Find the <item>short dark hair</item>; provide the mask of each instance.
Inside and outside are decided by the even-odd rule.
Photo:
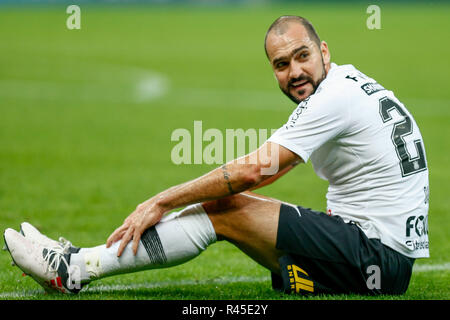
[[[320,49],[320,39],[315,29],[309,20],[305,18],[300,16],[285,15],[276,19],[269,28],[265,36],[264,46],[267,58],[269,58],[266,45],[268,35],[273,29],[281,34],[285,32],[287,25],[293,22],[299,23],[304,26],[309,36],[317,45]]]

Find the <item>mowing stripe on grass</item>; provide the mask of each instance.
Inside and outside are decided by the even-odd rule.
[[[88,292],[93,293],[131,290],[160,288],[178,286],[202,285],[213,284],[219,284],[246,283],[270,281],[270,277],[254,277],[242,276],[240,277],[227,277],[211,279],[199,280],[186,279],[182,280],[171,280],[145,283],[123,284],[119,284],[111,285],[98,283],[93,283],[85,288],[82,292]],[[414,265],[413,272],[450,271],[450,263],[444,263],[442,264],[426,264]],[[17,298],[29,297],[43,294],[42,289],[38,289],[34,290],[28,290],[12,292],[6,292],[0,293],[0,299]]]
[[[170,82],[168,77],[163,74],[150,70],[130,68],[125,75],[118,74],[112,77],[114,81],[105,80],[88,83],[72,83],[51,81],[0,79],[0,95],[9,98],[36,102],[41,101],[47,101],[98,102],[118,104],[133,103],[151,103],[155,101],[160,101],[170,95]],[[268,110],[285,112],[285,108],[279,108],[280,103],[285,103],[281,92],[274,90],[234,89],[199,88],[178,87],[176,91],[176,95],[161,101],[169,102],[176,98],[176,106],[182,106],[192,108],[206,107],[213,108],[233,108],[253,110]],[[410,108],[414,115],[423,117],[444,116],[450,116],[450,109],[445,107],[450,103],[445,99],[427,99],[427,108],[418,107],[424,104],[423,100],[412,98],[403,98],[405,105]],[[228,100],[228,104],[223,102]]]
[[[62,81],[33,79],[0,79],[0,96],[10,97],[9,98],[30,100],[34,102],[39,101],[69,101],[84,102],[125,103],[131,102],[138,103],[148,102],[162,97],[168,93],[170,84],[167,76],[153,70],[131,66],[125,66],[105,64],[95,64],[94,63],[78,63],[79,69],[85,71],[76,73],[69,78]]]
[[[170,280],[145,283],[121,284],[116,284],[110,285],[106,284],[94,283],[85,288],[82,292],[89,292],[93,293],[100,292],[123,291],[128,290],[149,289],[179,286],[187,286],[211,284],[221,284],[240,283],[259,282],[270,281],[270,277],[249,277],[244,276],[240,277],[228,277],[211,279],[199,280],[183,279],[185,280]],[[450,271],[450,262],[446,263],[438,264],[424,264],[414,265],[413,272]],[[37,289],[35,290],[26,290],[21,292],[17,291],[13,292],[6,292],[0,293],[0,299],[17,298],[29,297],[43,294],[42,290]]]
[[[450,270],[450,263],[445,263],[441,264],[423,264],[415,265],[413,268],[413,272],[420,272],[439,271],[446,271]]]
[[[82,292],[86,292],[95,293],[100,292],[123,291],[127,290],[150,289],[158,288],[196,285],[219,284],[246,283],[270,281],[270,277],[252,277],[243,276],[239,277],[225,277],[212,279],[198,280],[187,279],[181,280],[171,280],[154,282],[144,283],[105,285],[98,282],[87,286]],[[17,291],[15,292],[8,292],[0,293],[0,299],[14,298],[29,297],[43,294],[43,290],[35,289],[37,290],[26,290],[22,292]]]
[[[88,292],[97,292],[120,291],[127,290],[146,289],[150,289],[168,287],[188,286],[195,285],[222,284],[243,283],[248,283],[270,281],[270,277],[249,277],[244,276],[240,277],[231,277],[202,280],[183,279],[183,280],[171,280],[155,282],[143,283],[130,284],[125,285],[121,284],[115,285],[92,285],[91,287],[84,289]]]

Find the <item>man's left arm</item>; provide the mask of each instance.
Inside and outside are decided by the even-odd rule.
[[[119,257],[128,243],[133,239],[133,252],[136,254],[141,235],[145,230],[159,222],[164,214],[174,209],[192,204],[219,199],[248,190],[252,190],[268,183],[263,182],[282,172],[287,168],[299,162],[299,156],[287,149],[275,143],[265,142],[260,148],[245,156],[227,163],[194,180],[169,188],[137,206],[136,210],[125,219],[124,223],[111,234],[107,241],[107,248],[118,240],[122,240],[118,252]]]

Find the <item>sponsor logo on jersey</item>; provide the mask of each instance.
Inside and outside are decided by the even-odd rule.
[[[406,245],[414,251],[419,250],[429,249],[429,244],[428,240],[426,240],[420,241],[416,239],[417,240],[407,240],[405,243]]]
[[[370,96],[371,95],[377,92],[384,90],[386,90],[384,87],[377,83],[366,83],[362,85],[361,88],[366,94]]]
[[[427,224],[428,217],[422,215],[418,216],[409,216],[406,222],[406,237],[410,237],[413,232],[419,237],[428,234],[428,222]]]
[[[421,215],[419,216],[411,216],[407,218],[406,225],[406,237],[409,238],[413,237],[417,238],[412,240],[407,240],[405,243],[411,250],[416,251],[414,250],[429,249],[429,243],[427,238],[423,239],[416,239],[419,237],[427,236],[428,232],[428,217]]]

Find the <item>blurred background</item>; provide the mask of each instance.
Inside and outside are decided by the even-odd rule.
[[[280,91],[265,56],[263,45],[266,30],[275,19],[284,14],[305,16],[313,23],[321,38],[329,44],[333,63],[351,64],[395,93],[412,113],[421,129],[429,162],[431,195],[429,224],[432,258],[424,263],[446,264],[450,261],[448,184],[449,180],[450,95],[448,77],[450,70],[450,46],[447,40],[450,29],[450,5],[448,1],[390,1],[373,3],[366,1],[193,1],[170,0],[134,1],[0,1],[0,229],[19,226],[22,221],[30,221],[52,237],[65,236],[79,246],[92,246],[104,242],[108,236],[138,204],[164,189],[205,173],[217,165],[175,165],[171,160],[171,151],[175,144],[170,138],[176,128],[185,128],[192,132],[195,120],[202,121],[203,129],[274,129],[283,125],[295,107]],[[274,185],[261,189],[262,194],[325,211],[327,183],[316,177],[308,164],[295,170]],[[245,258],[230,245],[218,243],[217,248],[206,252],[204,257],[191,265],[195,276],[216,277],[215,268],[199,269],[199,265],[205,262],[220,269],[223,254],[228,254],[227,273],[267,275],[260,267]],[[73,3],[81,8],[81,29],[67,29],[67,9]],[[372,3],[380,7],[381,29],[367,28],[367,9]],[[13,272],[8,268],[0,277],[0,289],[10,291],[15,288]],[[184,277],[188,269],[175,269],[172,277]],[[2,253],[0,263],[6,268],[9,257]],[[440,285],[442,278],[436,278],[436,286],[448,294]],[[425,292],[419,284],[416,293]],[[447,270],[444,275],[448,285],[449,274]]]

